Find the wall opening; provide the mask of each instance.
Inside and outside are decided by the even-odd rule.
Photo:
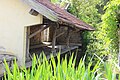
[[[52,37],[50,36],[50,30],[51,30],[50,27],[47,27],[46,29],[42,30],[45,26],[41,24],[38,24],[38,25],[28,26],[28,27],[26,27],[26,34],[25,35],[26,35],[26,52],[25,53],[26,53],[26,57],[25,58],[26,58],[26,61],[29,61],[33,53],[36,51],[37,51],[36,48],[42,47],[42,46],[45,46],[51,44],[51,41],[52,39],[51,39]],[[37,31],[38,33],[35,35],[34,34],[36,33]],[[34,35],[34,36],[30,37],[31,35]],[[43,51],[40,51],[39,53]],[[40,30],[42,30],[41,32]],[[40,32],[38,32],[39,30]],[[35,49],[35,51],[34,50]]]

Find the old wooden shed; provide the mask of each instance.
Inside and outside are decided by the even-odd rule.
[[[52,53],[54,54],[58,52],[59,51],[61,51],[61,53],[66,53],[67,51],[75,49],[82,45],[81,40],[81,31],[86,30],[91,31],[95,29],[91,27],[91,26],[80,20],[76,18],[76,17],[69,13],[65,10],[53,4],[47,0],[6,0],[2,0],[0,4],[0,12],[1,10],[0,17],[0,47],[5,49],[5,51],[7,54],[11,54],[16,55],[18,59],[18,63],[21,65],[25,64],[25,61],[30,60],[30,56],[34,53],[38,54],[43,51],[44,51],[47,56],[48,56]]]
[[[69,13],[65,10],[61,8],[60,7],[53,4],[47,0],[36,0],[28,1],[26,0],[26,3],[32,7],[32,11],[31,9],[30,13],[35,16],[40,13],[42,16],[43,14],[43,20],[42,24],[40,24],[28,27],[27,30],[27,44],[26,48],[27,52],[26,59],[28,59],[28,61],[32,53],[39,54],[43,51],[49,58],[50,54],[51,53],[55,56],[57,52],[61,51],[61,54],[63,54],[71,50],[78,49],[82,46],[81,37],[81,33],[84,29],[85,30],[91,31],[95,29],[91,27],[91,26],[80,20],[76,18],[76,17]]]

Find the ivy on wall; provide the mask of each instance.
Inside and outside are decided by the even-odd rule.
[[[106,5],[104,9],[106,10],[104,16],[103,14],[101,19],[102,19],[101,27],[99,29],[99,33],[97,37],[98,37],[101,42],[99,44],[98,48],[101,52],[99,53],[104,54],[102,57],[105,55],[112,54],[110,55],[116,56],[118,53],[118,32],[117,19],[116,15],[117,15],[116,11],[118,10],[118,6],[120,5],[120,0],[111,0],[113,1],[109,1],[107,5]]]

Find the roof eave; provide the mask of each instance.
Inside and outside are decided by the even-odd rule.
[[[54,21],[54,22],[59,22],[59,21],[62,21],[72,25],[71,24],[78,28],[83,30],[94,31],[96,29],[90,26],[88,24],[85,23],[86,24],[81,26],[81,25],[79,25],[77,24],[77,25],[75,23],[72,23],[71,21],[67,20],[59,16],[60,15],[55,12],[54,11],[44,5],[36,0],[24,0],[29,6],[47,18],[50,19],[51,21]],[[74,16],[70,14],[71,16]],[[68,13],[69,14],[69,13]]]
[[[37,12],[43,15],[52,21],[56,21],[54,22],[58,21],[58,18],[55,12],[48,8],[42,4],[35,0],[24,0],[25,3],[29,5],[32,9],[36,10]]]

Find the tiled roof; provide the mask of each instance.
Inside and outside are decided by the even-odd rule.
[[[94,28],[82,21],[77,18],[65,10],[60,8],[60,7],[57,6],[53,4],[49,1],[47,0],[35,0],[37,1],[41,4],[45,6],[49,9],[53,11],[54,11],[54,14],[55,12],[58,18],[58,23],[59,21],[64,22],[71,25],[76,27],[82,30],[96,30]]]

